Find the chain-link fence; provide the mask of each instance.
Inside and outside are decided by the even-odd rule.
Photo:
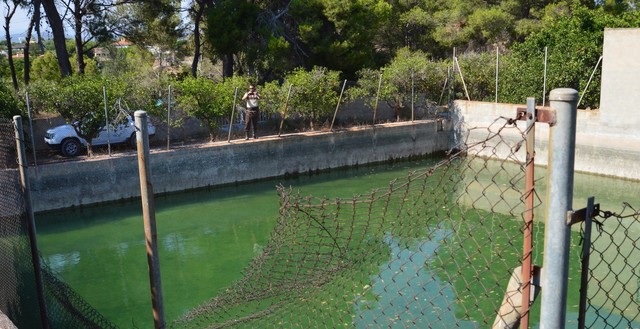
[[[633,208],[629,203],[624,203],[622,210],[618,212],[600,210],[595,213],[593,219],[594,229],[590,234],[590,240],[591,246],[588,258],[583,256],[583,261],[588,260],[588,287],[581,287],[587,301],[584,316],[584,328],[640,328],[640,256],[640,210]]]
[[[47,269],[42,270],[44,300],[47,310],[45,316],[41,316],[44,311],[39,307],[40,302],[32,253],[31,241],[29,235],[27,206],[21,186],[16,149],[14,123],[7,120],[0,120],[0,310],[19,328],[116,328],[111,323],[85,301],[67,285]],[[42,324],[43,317],[46,323]]]
[[[13,123],[8,120],[0,120],[0,127],[0,178],[0,311],[6,315],[20,328],[38,328],[40,324],[40,313],[35,283],[35,277],[30,245],[26,224],[26,209],[20,182],[20,176],[16,160],[15,143],[15,135]]]

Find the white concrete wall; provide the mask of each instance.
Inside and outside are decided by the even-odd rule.
[[[383,124],[334,132],[322,132],[263,137],[257,140],[235,140],[231,143],[219,142],[192,147],[150,152],[150,164],[154,193],[164,193],[266,178],[326,169],[425,155],[448,149],[450,132],[446,124],[439,120]],[[39,166],[37,174],[34,167],[29,168],[32,200],[34,211],[43,211],[137,197],[140,193],[137,157],[134,152],[114,156],[53,163]]]
[[[612,29],[606,28],[604,36],[602,70],[600,108],[601,112],[600,123],[604,128],[610,128],[608,135],[632,136],[640,139],[640,113],[638,106],[640,99],[640,29]]]
[[[640,29],[605,29],[603,52],[601,98],[601,105],[599,110],[579,110],[577,114],[575,161],[575,170],[585,172],[636,180],[640,180],[640,111],[638,107],[640,101]],[[526,107],[526,105],[502,104],[479,102],[456,101],[454,112],[464,123],[466,127],[487,126],[500,116],[514,118],[517,107]],[[548,159],[549,125],[538,123],[536,127],[536,164],[547,165]],[[486,136],[472,130],[471,140],[480,140]],[[504,135],[514,141],[518,136],[509,136],[511,132],[505,129]],[[498,156],[506,156],[507,149]],[[524,122],[518,122],[519,126],[524,127]],[[517,155],[524,158],[522,151]]]
[[[602,110],[578,110],[577,116],[575,162],[575,170],[596,174],[636,180],[640,180],[640,127],[629,128],[626,134],[602,122]],[[465,130],[475,127],[489,127],[498,117],[515,118],[517,107],[527,108],[525,104],[507,104],[483,102],[455,101],[454,116],[460,119]],[[548,165],[549,125],[544,123],[536,123],[536,151],[535,164],[540,165]],[[486,138],[487,130],[472,130],[468,141],[480,141]],[[521,139],[515,130],[504,130],[502,134],[506,140],[514,142]],[[505,157],[510,150],[501,150],[498,156]],[[520,161],[525,157],[523,147],[518,154]],[[524,130],[525,122],[520,120],[517,126]],[[622,126],[624,119],[620,117],[617,121]]]

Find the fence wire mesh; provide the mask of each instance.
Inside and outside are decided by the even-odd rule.
[[[621,212],[599,211],[594,219],[595,229],[591,234],[591,242],[587,296],[587,307],[585,321],[585,328],[640,328],[640,259],[638,255],[640,251],[640,210],[634,208],[628,203],[624,203]]]
[[[0,306],[0,310],[19,328],[41,328],[39,303],[27,224],[27,214],[24,197],[21,187],[15,143],[14,123],[8,120],[0,119]],[[43,268],[42,272],[46,307],[47,307],[48,328],[115,328],[115,326],[92,307],[80,296],[48,270]]]
[[[279,188],[281,206],[279,220],[265,251],[251,263],[242,279],[222,293],[170,325],[176,328],[352,327],[429,328],[487,328],[494,323],[513,270],[521,265],[524,220],[524,150],[520,150],[525,133],[509,119],[499,118],[488,128],[467,130],[485,136],[481,143],[463,144],[435,167],[413,172],[390,183],[388,187],[345,199],[333,199],[304,196],[284,187]],[[500,151],[509,153],[503,161],[494,156]]]
[[[40,319],[33,264],[31,260],[31,251],[26,224],[26,212],[25,203],[21,189],[19,172],[16,159],[14,126],[10,120],[0,120],[0,165],[2,165],[0,172],[0,311],[9,317],[14,324],[20,328],[38,328],[40,324]]]
[[[511,316],[516,298],[519,288],[507,287],[522,263],[524,216],[529,210],[538,214],[542,204],[535,191],[534,209],[526,209],[524,130],[508,118],[498,118],[487,128],[455,129],[465,135],[455,136],[461,143],[436,166],[415,171],[393,181],[387,187],[349,198],[314,198],[280,186],[280,216],[270,242],[246,270],[244,277],[219,295],[169,325],[175,328],[273,327],[444,328],[484,328]],[[639,212],[626,203],[621,212],[601,211],[596,218],[599,227],[592,235],[586,328],[637,328],[640,309],[640,260],[636,255],[640,239]],[[25,218],[26,214],[15,157],[13,123],[0,120],[0,286],[0,309],[20,328],[39,328],[38,303]],[[43,264],[44,287],[50,328],[116,328],[111,322],[100,314]],[[538,217],[534,225],[534,265],[541,261],[543,222]]]

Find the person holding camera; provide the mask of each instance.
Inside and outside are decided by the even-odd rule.
[[[257,123],[259,116],[259,105],[258,100],[260,99],[260,95],[255,88],[254,84],[249,84],[249,91],[244,94],[241,100],[246,100],[245,125],[245,140],[249,139],[250,126],[253,126],[253,138],[256,139],[257,137],[256,131],[257,129]]]

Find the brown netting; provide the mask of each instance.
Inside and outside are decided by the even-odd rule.
[[[308,328],[324,327],[461,328],[490,327],[494,322],[513,269],[521,265],[524,203],[524,150],[520,150],[525,132],[508,119],[500,117],[489,128],[465,130],[472,134],[485,136],[480,143],[464,144],[436,166],[416,171],[391,182],[388,187],[346,199],[320,199],[301,195],[284,187],[278,188],[281,199],[280,217],[269,244],[247,269],[244,278],[213,299],[188,313],[171,326],[177,328],[273,327]],[[499,160],[495,155],[506,152],[506,160]]]

